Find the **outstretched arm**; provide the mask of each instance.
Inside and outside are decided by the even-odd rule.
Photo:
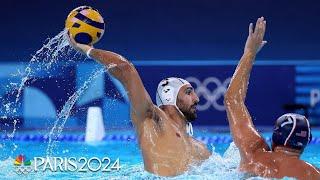
[[[251,71],[257,52],[267,43],[263,39],[265,32],[266,22],[263,17],[262,17],[257,20],[256,25],[254,31],[252,22],[249,27],[249,34],[246,43],[243,55],[234,73],[229,86],[226,92],[224,100],[225,105],[227,113],[229,124],[235,144],[240,149],[241,157],[244,158],[253,153],[258,149],[261,148],[267,147],[266,143],[260,135],[256,130],[252,122],[252,119],[245,104],[245,100]]]
[[[131,111],[133,111],[134,115],[137,116],[140,121],[133,122],[136,126],[140,124],[142,120],[152,116],[153,108],[154,106],[151,99],[144,86],[137,71],[134,66],[123,57],[122,56],[112,52],[93,48],[87,45],[75,43],[74,39],[70,38],[70,42],[71,46],[82,53],[87,55],[104,65],[108,68],[108,72],[122,83],[126,90],[128,94],[130,100],[131,106]]]

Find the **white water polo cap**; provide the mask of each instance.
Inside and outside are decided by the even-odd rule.
[[[176,104],[179,91],[183,85],[191,85],[189,82],[181,78],[174,77],[170,77],[163,80],[158,84],[158,86],[156,94],[156,103],[159,108],[162,105],[171,105],[175,106],[180,113],[184,116],[180,109],[178,108]],[[186,126],[187,133],[191,136],[193,136],[193,130],[192,125],[189,121]]]
[[[156,96],[156,103],[159,108],[162,105],[172,105],[176,106],[177,99],[179,91],[180,90],[182,86],[189,84],[189,85],[191,84],[187,81],[181,78],[173,77],[169,77],[171,78],[167,78],[161,81],[158,85]]]

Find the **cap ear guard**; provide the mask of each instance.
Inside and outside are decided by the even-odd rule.
[[[170,77],[163,80],[158,84],[158,86],[156,94],[156,102],[158,107],[162,105],[172,105],[176,106],[176,103],[179,91],[181,87],[187,84],[191,85],[190,84],[189,82],[183,79],[174,77]]]
[[[278,127],[276,126],[275,126],[272,137],[272,142],[276,145],[284,145],[287,137],[288,137],[290,130],[285,130],[287,131],[284,131]],[[288,128],[290,127],[286,127]],[[290,128],[291,129],[293,127]]]

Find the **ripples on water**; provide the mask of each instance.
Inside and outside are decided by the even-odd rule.
[[[204,162],[199,166],[191,167],[189,171],[181,175],[171,178],[167,178],[156,176],[144,171],[143,163],[136,164],[132,165],[124,164],[121,165],[121,170],[107,173],[95,172],[82,173],[76,172],[52,172],[48,171],[44,172],[32,172],[28,175],[24,175],[24,178],[31,179],[41,179],[72,178],[95,179],[117,179],[121,180],[126,179],[179,179],[183,180],[188,179],[209,179],[207,180],[217,179],[221,180],[222,179],[241,179],[246,178],[244,174],[239,172],[237,168],[240,161],[239,153],[236,147],[232,143],[225,153],[221,155],[215,152],[213,147],[213,153],[209,159]],[[0,162],[0,176],[10,179],[21,178],[21,175],[17,175],[14,171],[13,163],[14,159],[10,158]]]

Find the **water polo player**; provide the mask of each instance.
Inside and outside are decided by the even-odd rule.
[[[196,107],[199,99],[189,82],[183,79],[174,77],[168,78],[161,81],[158,86],[156,97],[156,101],[157,105],[154,105],[140,78],[138,73],[134,66],[123,57],[115,53],[108,51],[93,48],[87,45],[76,43],[71,37],[70,42],[75,49],[106,66],[109,70],[108,72],[122,83],[126,90],[130,100],[131,118],[137,132],[140,146],[143,157],[145,170],[163,176],[174,176],[185,172],[191,164],[198,164],[209,158],[210,153],[205,145],[192,137],[192,127],[190,122],[197,118]]]
[[[238,65],[232,78],[231,82],[225,95],[225,104],[229,123],[233,138],[236,145],[239,149],[241,157],[240,170],[255,175],[273,178],[294,177],[300,179],[320,179],[320,172],[313,166],[299,159],[301,154],[311,139],[311,132],[309,122],[304,116],[296,114],[286,114],[280,117],[276,122],[272,138],[272,148],[270,149],[268,145],[255,128],[253,124],[252,119],[245,104],[245,100],[248,86],[250,73],[257,53],[267,43],[263,40],[265,32],[266,22],[263,17],[258,19],[254,31],[251,23],[249,27],[249,35],[245,46],[244,53]]]

